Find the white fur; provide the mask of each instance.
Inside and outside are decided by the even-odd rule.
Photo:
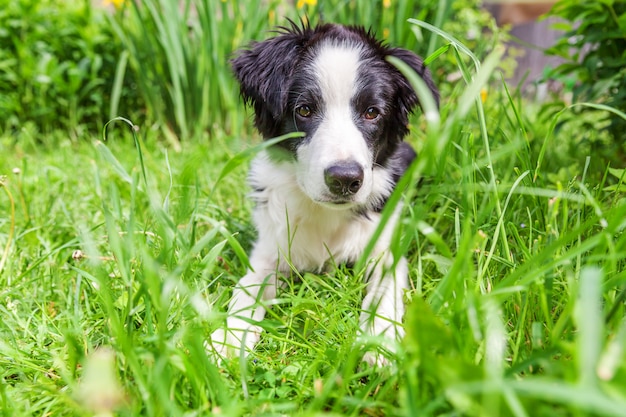
[[[341,161],[352,160],[363,166],[365,175],[361,189],[354,197],[355,202],[364,203],[372,189],[372,156],[361,133],[353,123],[353,111],[350,105],[350,100],[355,93],[357,86],[357,71],[360,65],[360,49],[346,45],[336,45],[328,44],[323,47],[314,63],[316,78],[320,81],[325,107],[325,118],[307,144],[298,148],[298,159],[300,163],[297,172],[298,183],[309,197],[319,203],[330,199],[323,177],[325,168]]]
[[[308,142],[298,148],[296,161],[277,162],[264,152],[260,153],[252,163],[249,179],[254,190],[252,197],[258,202],[254,212],[254,221],[258,230],[258,239],[250,256],[251,270],[240,280],[233,292],[226,329],[217,330],[212,336],[212,344],[221,355],[227,354],[229,348],[251,350],[259,339],[266,308],[276,296],[278,282],[277,274],[289,273],[291,266],[303,271],[321,271],[332,261],[337,263],[354,262],[359,259],[380,221],[380,214],[371,210],[363,214],[350,209],[390,193],[393,185],[390,173],[384,168],[373,164],[373,156],[358,128],[354,123],[350,100],[358,87],[357,70],[360,64],[360,50],[350,45],[327,45],[323,46],[316,58],[313,68],[322,88],[325,111],[323,120]],[[376,243],[367,272],[368,282],[360,319],[360,326],[364,335],[385,336],[390,342],[402,336],[401,322],[404,312],[403,291],[407,286],[407,264],[403,258],[395,260],[389,250],[391,235],[398,216],[397,210]],[[329,204],[329,192],[324,182],[324,170],[331,165],[344,160],[357,161],[364,169],[363,184],[350,202],[342,205]],[[383,363],[387,360],[380,356],[368,354],[364,359],[372,363]]]

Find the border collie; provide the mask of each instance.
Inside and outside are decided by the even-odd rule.
[[[359,259],[379,223],[381,211],[399,179],[417,154],[402,140],[408,134],[408,116],[418,104],[418,97],[406,78],[386,58],[392,56],[404,61],[423,79],[438,103],[438,92],[421,58],[407,50],[387,46],[361,27],[326,24],[299,27],[292,22],[290,28],[280,28],[276,36],[261,42],[254,42],[232,60],[233,71],[240,84],[243,100],[254,107],[256,127],[266,140],[291,132],[303,132],[303,136],[286,140],[270,147],[256,156],[251,165],[249,181],[256,206],[253,215],[259,235],[250,257],[251,269],[237,284],[230,302],[226,328],[214,332],[210,340],[220,356],[227,354],[229,348],[251,350],[259,340],[266,308],[276,296],[281,274],[288,274],[291,269],[318,272],[337,263],[354,263]],[[376,243],[366,272],[367,284],[359,325],[365,335],[384,336],[389,343],[404,334],[401,324],[404,312],[403,292],[408,286],[408,268],[405,258],[395,259],[389,248],[392,233],[399,214],[398,208]],[[368,352],[363,359],[370,363],[386,363],[387,359]]]

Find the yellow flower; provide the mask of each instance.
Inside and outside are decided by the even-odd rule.
[[[303,8],[305,5],[310,6],[316,6],[317,4],[317,0],[298,0],[296,6],[299,9]]]
[[[482,88],[480,91],[480,96],[482,103],[485,103],[487,98],[488,92],[486,88]]]
[[[113,5],[116,9],[120,9],[123,5],[125,1],[126,0],[103,0],[102,4],[106,7],[107,6]]]
[[[275,10],[271,9],[270,11],[269,9],[268,18],[269,24],[270,26],[274,26],[276,22],[276,17]]]
[[[390,32],[389,28],[384,28],[383,31],[383,39],[388,39]]]
[[[386,8],[390,8],[391,4],[391,0],[383,0],[383,7]]]

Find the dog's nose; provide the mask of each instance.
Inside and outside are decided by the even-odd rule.
[[[362,186],[364,176],[364,172],[361,165],[354,161],[346,161],[329,167],[325,170],[324,175],[325,183],[332,194],[339,196],[344,196],[356,194]]]

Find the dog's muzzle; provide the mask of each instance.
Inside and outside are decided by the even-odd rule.
[[[325,182],[330,192],[337,197],[348,197],[357,193],[363,184],[364,174],[362,166],[358,163],[354,161],[343,161],[327,168],[324,172],[324,176]]]

